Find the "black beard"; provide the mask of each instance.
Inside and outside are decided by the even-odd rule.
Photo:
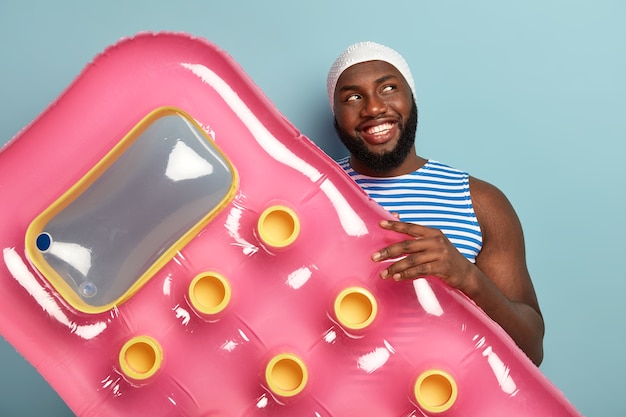
[[[414,100],[407,122],[399,121],[399,127],[401,134],[396,146],[390,151],[379,154],[370,151],[360,138],[351,135],[345,130],[339,127],[335,117],[334,126],[338,136],[351,155],[353,157],[369,169],[378,174],[383,174],[399,167],[407,157],[411,151],[414,145],[418,119],[417,107]]]

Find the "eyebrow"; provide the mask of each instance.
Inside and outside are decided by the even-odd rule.
[[[385,82],[391,79],[395,79],[399,78],[395,75],[391,74],[386,74],[388,75],[384,75],[379,78],[375,80],[375,84],[380,84]],[[340,92],[353,90],[357,90],[359,89],[359,85],[354,84],[356,85],[348,85],[342,86],[339,90]]]

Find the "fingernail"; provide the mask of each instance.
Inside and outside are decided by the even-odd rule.
[[[382,279],[386,279],[388,275],[388,270],[386,269],[382,271],[381,271],[380,275]]]
[[[371,257],[372,259],[372,260],[376,261],[380,259],[381,258],[381,254],[380,252],[377,252],[373,253]]]

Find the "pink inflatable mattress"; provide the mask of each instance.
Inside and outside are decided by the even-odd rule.
[[[579,416],[573,407],[512,342],[510,338],[465,296],[430,277],[399,283],[379,279],[380,266],[369,260],[369,254],[398,238],[376,226],[379,220],[391,216],[369,199],[327,156],[283,117],[231,57],[210,42],[184,34],[144,33],[112,45],[90,63],[63,94],[0,151],[0,252],[0,333],[40,372],[78,416],[222,416],[508,416]]]

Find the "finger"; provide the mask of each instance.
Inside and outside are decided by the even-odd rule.
[[[434,274],[437,258],[431,253],[423,251],[422,252],[412,253],[394,262],[381,272],[381,277],[386,278],[391,277],[398,280],[405,279],[414,278],[418,276]]]
[[[422,274],[427,272],[429,263],[424,260],[422,255],[418,253],[413,253],[394,263],[388,267],[389,274],[393,276],[400,275],[398,278],[406,277],[410,276],[410,270],[414,273]]]
[[[384,279],[392,279],[395,281],[410,280],[426,276],[433,275],[433,265],[430,263],[421,263],[416,265],[408,266],[399,262],[398,262],[381,272],[381,277]]]
[[[424,250],[424,244],[420,240],[414,239],[407,239],[391,245],[381,249],[371,255],[372,260],[376,261],[380,261],[392,258],[396,258],[402,256],[406,254],[418,252]]]
[[[424,235],[428,232],[429,228],[416,224],[412,223],[408,223],[400,221],[386,220],[382,220],[379,224],[383,229],[390,230],[409,235],[415,237],[420,237]]]

